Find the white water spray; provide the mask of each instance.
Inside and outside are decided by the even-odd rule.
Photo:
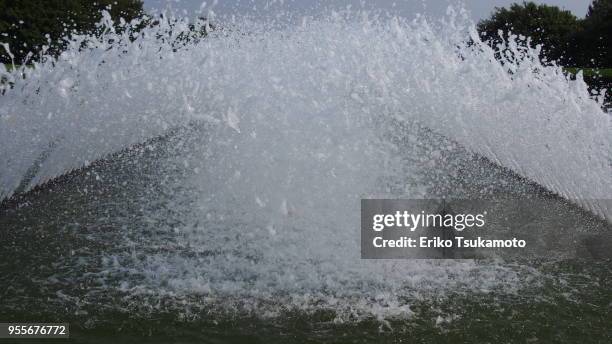
[[[21,186],[21,192],[108,154],[165,133],[169,129],[195,123],[205,123],[203,145],[187,155],[175,157],[195,173],[184,182],[189,192],[190,208],[182,209],[185,226],[172,229],[183,236],[177,243],[203,256],[197,259],[164,254],[151,255],[140,267],[150,288],[176,294],[197,292],[236,300],[285,301],[308,308],[323,303],[346,311],[382,314],[410,313],[401,299],[403,289],[452,288],[466,284],[487,289],[503,286],[511,290],[519,284],[519,272],[500,266],[481,266],[472,262],[446,264],[385,262],[381,264],[359,261],[358,210],[360,197],[427,197],[426,182],[417,177],[436,167],[424,161],[408,166],[403,159],[411,154],[389,140],[389,134],[411,141],[420,139],[408,130],[417,122],[602,216],[612,218],[612,210],[598,200],[612,197],[612,127],[610,118],[590,96],[583,80],[569,80],[558,67],[541,65],[536,50],[520,48],[514,41],[507,44],[514,57],[501,63],[494,58],[494,51],[480,41],[472,24],[461,11],[450,10],[443,22],[336,12],[293,25],[275,25],[238,19],[196,44],[176,45],[181,33],[189,29],[187,21],[179,20],[144,29],[135,40],[114,32],[105,17],[107,32],[101,37],[76,36],[61,57],[10,72],[0,71],[12,84],[0,98],[0,199],[9,197]],[[128,283],[121,288],[141,288]],[[164,217],[163,211],[150,216]]]

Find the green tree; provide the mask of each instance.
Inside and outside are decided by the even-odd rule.
[[[111,6],[109,12],[114,19],[121,17],[129,21],[143,14],[143,4],[141,0],[99,0],[95,1],[87,0],[0,0],[0,42],[8,43],[16,63],[22,63],[29,52],[34,52],[33,60],[37,58],[36,52],[40,51],[42,46],[48,46],[50,52],[55,54],[61,51],[64,45],[63,38],[74,32],[92,32],[101,17],[101,11]],[[9,55],[0,46],[0,62],[7,63],[11,62]]]
[[[608,68],[612,67],[612,0],[595,0],[589,7],[586,17],[582,22],[582,29],[577,33],[576,38],[578,48],[577,65],[584,67],[591,67]]]
[[[514,3],[508,8],[500,8],[496,7],[490,19],[481,21],[478,25],[478,30],[485,41],[488,41],[491,45],[495,45],[503,39],[507,39],[509,33],[526,36],[532,38],[532,44],[542,44],[542,55],[549,60],[553,60],[563,63],[569,63],[573,58],[572,49],[573,51],[572,38],[580,25],[579,20],[570,12],[554,6],[538,5],[532,2],[523,2],[522,4]],[[503,33],[502,37],[498,36],[500,29]]]

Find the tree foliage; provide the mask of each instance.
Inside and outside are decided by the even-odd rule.
[[[43,46],[47,46],[51,53],[58,53],[63,47],[63,38],[75,32],[92,32],[95,28],[95,24],[101,19],[101,10],[108,9],[113,19],[124,18],[127,22],[143,14],[143,4],[141,0],[6,0],[0,0],[0,42],[9,44],[10,49],[16,63],[24,62],[29,52],[39,52]],[[6,63],[11,62],[10,55],[0,47],[0,61]],[[37,59],[35,53],[30,59]]]
[[[577,44],[576,59],[580,66],[601,67],[612,67],[612,0],[595,0],[590,6],[586,16],[582,23],[582,29],[577,35]]]
[[[496,8],[491,17],[478,23],[478,29],[484,40],[488,41],[491,45],[495,45],[503,39],[507,39],[509,33],[530,37],[533,44],[542,44],[542,54],[549,60],[554,60],[563,65],[572,66],[608,68],[612,66],[612,10],[612,0],[594,0],[590,6],[585,19],[578,19],[568,11],[562,10],[555,6],[539,5],[532,2],[515,3],[508,8]]]
[[[567,62],[572,58],[566,53],[572,49],[572,37],[580,27],[579,20],[570,12],[554,6],[538,5],[532,2],[524,2],[520,4],[516,3],[507,8],[496,8],[490,19],[479,22],[478,29],[484,39],[492,44],[496,44],[508,38],[509,33],[530,37],[533,44],[542,44],[542,53],[546,59]]]

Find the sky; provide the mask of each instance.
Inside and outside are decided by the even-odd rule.
[[[364,5],[368,8],[376,8],[387,10],[400,16],[413,17],[415,13],[420,13],[435,17],[439,17],[444,15],[449,4],[458,2],[450,0],[326,0],[207,0],[203,13],[207,13],[211,8],[217,15],[268,13],[280,8],[293,12],[302,12],[316,4],[325,4],[326,7],[330,5],[340,9],[350,4],[354,9]],[[465,7],[471,14],[475,21],[489,16],[495,7],[503,7],[523,0],[464,0]],[[162,9],[169,5],[176,10],[185,11],[189,15],[201,10],[204,0],[144,0],[145,8],[149,10]],[[554,5],[569,10],[579,17],[584,17],[592,0],[535,0],[534,2],[543,4]]]

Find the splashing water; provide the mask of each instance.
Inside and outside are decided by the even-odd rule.
[[[266,309],[272,314],[287,304],[304,309],[335,308],[342,318],[365,314],[383,317],[411,314],[406,297],[416,298],[441,289],[518,290],[533,272],[528,269],[472,262],[371,262],[359,260],[359,199],[369,197],[396,197],[415,198],[432,196],[430,176],[440,169],[452,169],[452,159],[427,160],[462,146],[558,193],[602,217],[612,218],[612,208],[598,200],[612,197],[612,123],[597,101],[590,99],[585,82],[567,78],[559,67],[542,65],[536,50],[511,41],[499,49],[511,52],[502,64],[494,58],[495,51],[482,42],[464,12],[449,9],[446,19],[433,23],[420,16],[413,20],[362,13],[336,12],[286,25],[235,19],[197,43],[177,44],[189,25],[186,19],[162,20],[131,38],[130,31],[115,32],[106,14],[101,37],[75,36],[62,56],[13,71],[0,70],[6,80],[0,102],[0,199],[26,190],[105,156],[179,128],[196,127],[183,144],[189,147],[162,158],[169,165],[181,165],[188,173],[177,177],[162,168],[155,177],[164,185],[164,194],[143,207],[144,216],[153,226],[142,229],[142,238],[120,243],[121,248],[137,245],[172,245],[132,261],[133,250],[111,254],[104,259],[102,277],[111,271],[136,274],[139,278],[104,282],[122,291],[176,295],[206,295],[199,302],[214,302],[241,309]],[[433,139],[427,156],[405,147]],[[130,227],[129,216],[122,225]],[[167,221],[178,213],[177,221]]]

